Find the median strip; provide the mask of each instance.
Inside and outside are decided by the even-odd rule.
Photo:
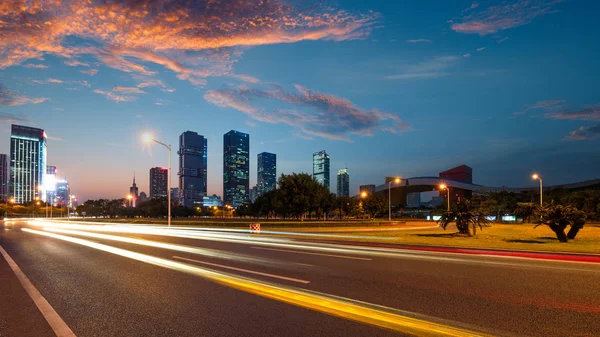
[[[255,247],[254,246],[250,248],[256,249],[263,250],[275,251],[292,253],[308,255],[313,255],[331,257],[346,259],[363,260],[367,261],[371,261],[373,259],[369,258],[364,258],[348,256],[335,255],[318,253],[313,253],[298,251],[291,250],[275,249],[271,248]]]

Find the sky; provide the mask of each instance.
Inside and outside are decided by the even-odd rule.
[[[208,138],[208,193],[222,195],[222,139],[231,129],[250,133],[251,186],[256,183],[256,154],[266,151],[278,154],[278,173],[312,172],[312,153],[325,149],[331,157],[332,189],[335,193],[336,170],[348,167],[352,193],[362,184],[383,184],[385,176],[436,176],[441,171],[464,163],[474,168],[474,183],[490,186],[536,186],[530,174],[537,171],[549,185],[600,178],[600,49],[597,19],[600,3],[574,0],[437,1],[363,1],[217,0],[179,1],[124,0],[120,1],[12,0],[0,2],[0,153],[9,153],[10,123],[43,128],[48,134],[48,164],[58,166],[59,176],[66,176],[79,199],[125,197],[135,173],[140,191],[148,192],[148,172],[151,167],[168,165],[167,151],[163,147],[142,145],[141,136],[146,131],[173,147],[173,183],[176,187],[178,135],[190,129]]]

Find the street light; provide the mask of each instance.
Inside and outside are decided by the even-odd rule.
[[[361,197],[362,198],[366,198],[368,195],[368,193],[364,191],[363,192],[362,191],[360,195]]]
[[[448,202],[447,211],[450,212],[450,187],[447,185],[443,183],[438,187],[442,190],[445,189],[447,189],[448,195]]]
[[[171,224],[171,146],[157,140],[151,135],[151,134],[147,133],[142,136],[144,143],[149,144],[153,142],[154,142],[163,146],[168,149],[168,157],[169,155],[168,162],[168,225],[170,228]]]
[[[133,196],[130,194],[128,195],[127,196],[128,201],[129,199],[128,206],[129,207],[131,207],[132,203]]]
[[[391,185],[393,181],[395,184],[399,184],[401,181],[401,179],[400,178],[395,178],[394,180],[390,180],[388,183],[388,205],[389,221],[391,221]]]
[[[536,173],[535,172],[532,176],[532,179],[535,180],[539,180],[540,186],[540,206],[543,206],[543,181],[541,177]]]

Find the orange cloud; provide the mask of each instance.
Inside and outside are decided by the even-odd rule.
[[[196,85],[205,85],[206,77],[232,74],[232,66],[243,51],[239,48],[281,43],[292,43],[305,40],[332,40],[337,41],[362,38],[369,34],[377,17],[375,13],[357,14],[325,7],[302,10],[291,6],[282,0],[249,1],[245,0],[200,0],[196,1],[172,0],[159,1],[145,0],[126,0],[111,2],[89,1],[76,1],[61,3],[61,0],[15,0],[0,4],[0,68],[18,64],[26,60],[49,54],[67,58],[66,65],[88,65],[75,59],[78,55],[91,54],[110,67],[126,72],[152,76],[156,72],[140,62],[157,64],[176,73],[178,78]],[[75,36],[95,42],[96,47],[75,47],[64,43],[66,36]],[[253,83],[255,79],[247,76],[238,78]]]
[[[13,92],[6,87],[0,83],[0,104],[9,106],[13,106],[27,104],[38,104],[44,102],[48,100],[48,98],[32,98],[17,94]],[[1,12],[1,6],[0,9]]]

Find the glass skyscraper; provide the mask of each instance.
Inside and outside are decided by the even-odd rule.
[[[9,193],[15,199],[15,203],[20,204],[31,202],[37,197],[41,199],[46,199],[44,193],[40,192],[43,188],[44,178],[46,171],[47,149],[47,137],[45,132],[41,129],[17,125],[12,125],[11,132],[10,157],[10,182]]]
[[[330,158],[328,154],[324,150],[319,152],[313,153],[313,178],[318,182],[329,189],[330,187]]]
[[[207,139],[195,132],[187,131],[181,134],[179,141],[179,198],[182,205],[188,207],[202,206],[203,202],[203,198],[207,192]]]
[[[238,131],[231,130],[224,135],[223,166],[223,201],[224,205],[229,205],[236,207],[249,202],[249,135]]]
[[[168,168],[155,167],[150,169],[149,177],[150,181],[149,190],[150,188],[150,199],[163,197],[166,198],[168,197]]]
[[[276,188],[277,179],[276,164],[276,154],[266,152],[262,152],[257,155],[257,191],[259,196]]]
[[[348,169],[346,168],[338,171],[337,180],[337,196],[340,197],[349,197],[349,176]]]

